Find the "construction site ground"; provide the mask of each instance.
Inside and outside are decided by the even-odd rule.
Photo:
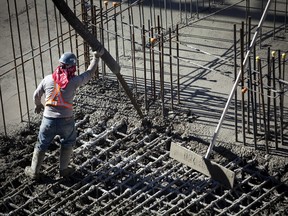
[[[233,56],[233,25],[237,24],[238,31],[245,18],[244,6],[228,8],[222,11],[218,9],[226,5],[214,3],[210,11],[201,13],[199,18],[189,18],[190,25],[180,26],[181,80],[181,99],[179,105],[175,98],[173,111],[170,100],[165,100],[164,117],[161,98],[157,95],[155,99],[150,95],[148,101],[149,109],[145,111],[143,74],[138,74],[138,90],[136,94],[132,81],[130,63],[132,57],[121,55],[119,60],[123,76],[135,94],[138,103],[145,114],[145,118],[141,119],[112,73],[91,81],[79,89],[74,100],[74,111],[78,136],[71,165],[77,169],[68,179],[61,179],[58,172],[59,138],[55,138],[43,162],[41,179],[37,181],[30,180],[24,174],[25,167],[30,165],[34,146],[36,142],[42,115],[31,114],[31,123],[9,124],[9,136],[0,136],[0,215],[217,215],[288,215],[288,197],[287,190],[288,168],[288,136],[285,132],[285,142],[276,150],[271,140],[269,155],[265,150],[264,138],[258,137],[258,149],[254,148],[252,134],[246,133],[247,143],[243,146],[241,128],[237,128],[239,140],[235,141],[235,124],[233,102],[227,114],[211,156],[210,160],[228,168],[236,173],[234,188],[230,189],[218,182],[176,161],[169,156],[171,143],[179,143],[186,148],[204,156],[208,147],[232,87],[234,79]],[[288,52],[287,32],[281,29],[273,39],[272,27],[265,34],[261,49],[257,45],[257,53],[263,59],[267,58],[267,48]],[[170,94],[169,74],[167,69],[165,76],[165,93]],[[1,60],[5,59],[5,50],[10,49],[1,42]],[[273,27],[273,17],[269,15],[264,25]],[[142,54],[140,46],[136,54],[140,59]],[[285,121],[287,125],[287,106],[285,106]],[[190,47],[195,47],[208,53],[202,53]],[[252,25],[257,26],[259,20],[254,19]],[[223,63],[219,57],[230,61]],[[137,67],[144,67],[140,62]],[[210,16],[213,12],[220,11]]]

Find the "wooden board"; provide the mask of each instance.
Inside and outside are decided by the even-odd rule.
[[[170,156],[171,157],[184,164],[215,180],[230,188],[233,188],[234,183],[235,173],[232,171],[214,162],[204,158],[203,156],[199,155],[194,152],[183,147],[176,143],[171,143]]]

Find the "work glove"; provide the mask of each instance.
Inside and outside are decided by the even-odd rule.
[[[41,105],[36,105],[34,109],[34,111],[37,115],[38,114],[43,110],[44,110],[44,108],[43,104],[39,104]]]
[[[105,50],[103,47],[100,47],[99,50],[93,51],[92,52],[95,58],[99,58],[100,57],[104,54]]]

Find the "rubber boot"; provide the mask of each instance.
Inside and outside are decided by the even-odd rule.
[[[36,148],[34,148],[33,156],[32,159],[31,166],[27,166],[25,169],[25,175],[29,177],[34,180],[38,179],[39,178],[40,168],[45,156],[45,152],[40,150]]]
[[[73,147],[62,147],[61,145],[60,152],[60,177],[67,177],[72,174],[75,170],[73,168],[69,167],[68,166],[70,162],[71,157],[73,152]]]

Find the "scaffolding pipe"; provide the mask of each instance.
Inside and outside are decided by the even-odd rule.
[[[241,77],[241,76],[243,72],[240,68],[240,70],[238,74],[229,96],[222,114],[214,133],[211,141],[205,156],[206,159],[208,159],[215,144],[216,139],[218,135],[223,122],[224,118],[226,114],[232,99],[234,93]],[[243,66],[244,70],[247,63],[248,58],[255,43],[260,29],[261,29],[263,22],[265,19],[269,8],[272,1],[270,0],[269,0],[266,5],[265,9],[255,32],[252,40],[248,50],[245,56],[243,63]]]

